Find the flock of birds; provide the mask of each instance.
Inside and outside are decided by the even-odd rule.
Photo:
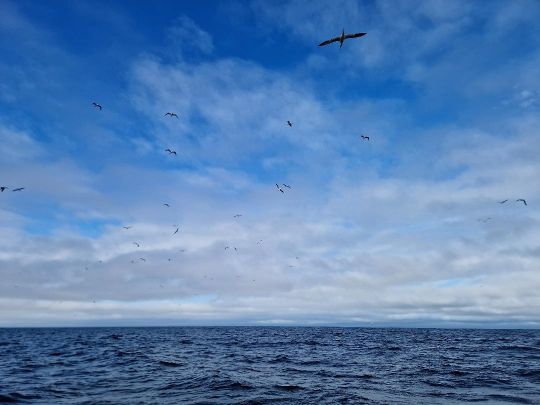
[[[367,34],[363,32],[351,34],[346,34],[343,29],[341,35],[331,38],[320,43],[318,46],[325,46],[339,41],[340,47],[341,49],[345,40],[362,37]],[[280,193],[285,194],[285,189],[293,189],[290,185],[282,183],[281,185],[276,183],[276,188]],[[174,118],[179,119],[178,113],[172,112],[165,112],[164,117]],[[172,155],[177,156],[177,152],[170,148],[163,150],[171,156]],[[96,102],[92,102],[93,106],[101,112],[104,106]],[[363,134],[359,136],[362,141],[370,141],[370,137]],[[527,200],[520,198],[515,200],[515,201],[527,206]],[[23,191],[26,187],[18,187],[11,190],[13,192],[18,192]],[[6,186],[0,186],[0,192],[3,193],[10,188]],[[485,223],[491,220],[493,218],[489,217],[478,220]],[[176,229],[172,234],[172,236],[176,235],[179,231],[179,226],[173,225]],[[293,126],[293,122],[287,119],[286,123],[291,129]],[[146,262],[148,260],[142,256],[137,259],[142,262]],[[500,204],[506,204],[510,199],[506,199],[498,202]],[[132,242],[139,249],[142,245],[138,242]],[[132,228],[132,226],[123,226],[124,231]],[[233,215],[235,219],[242,217],[242,214]],[[163,203],[163,206],[170,208],[170,203]],[[225,251],[232,248],[229,246],[225,246]],[[238,248],[233,246],[234,251],[238,252]],[[256,243],[258,245],[263,242],[260,240]],[[185,249],[181,249],[180,252],[185,252]],[[135,260],[131,260],[131,263],[135,263]],[[171,258],[167,259],[170,263]],[[87,266],[85,269],[88,270]],[[291,265],[290,267],[295,267]]]

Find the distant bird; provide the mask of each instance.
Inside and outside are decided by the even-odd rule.
[[[124,229],[128,230],[133,227],[131,226],[123,226],[123,230]]]
[[[139,249],[140,245],[140,244],[136,242],[133,242],[133,244],[137,246]]]
[[[509,199],[504,199],[506,200],[498,201],[499,204],[503,204],[507,202],[508,200]]]
[[[242,216],[241,214],[237,214],[233,216],[234,218],[238,218]]]
[[[179,252],[185,252],[185,249],[180,249]]]
[[[369,141],[370,140],[369,136],[361,135],[361,139]]]
[[[96,103],[97,102],[93,102],[92,105],[99,109],[100,111],[102,110],[102,106],[101,105]]]
[[[291,121],[288,120],[287,122],[288,126],[292,128],[293,125]]]
[[[225,250],[229,249],[229,246],[227,246],[223,249]]]
[[[169,148],[168,148],[164,150],[170,154],[168,155],[170,155],[174,154],[176,157],[177,153],[177,152],[173,150],[172,150]]]
[[[525,199],[517,199],[516,202],[523,202],[524,205],[527,206],[527,203]]]
[[[281,184],[285,187],[291,189],[291,186],[286,184]]]
[[[276,182],[276,186],[279,191],[283,193],[284,193],[283,189],[281,188],[280,187]]]
[[[259,244],[263,242],[263,240],[260,240],[256,243]]]
[[[176,113],[168,112],[163,116],[170,116],[171,118],[174,117],[178,118],[178,115]]]
[[[169,207],[171,206],[167,203],[162,204],[167,207]]]
[[[178,233],[179,229],[179,227],[177,227],[177,228],[173,234],[174,235]]]
[[[360,37],[361,37],[367,34],[365,33],[345,34],[344,30],[343,30],[341,35],[337,37],[332,38],[321,43],[317,46],[324,46],[334,42],[340,42],[340,48],[341,48],[345,40],[348,39]]]
[[[12,192],[16,192],[21,191],[25,189],[24,187],[20,187],[22,188],[17,188],[12,190]]]
[[[490,217],[486,217],[488,218],[481,218],[477,220],[484,223],[486,223],[491,220],[493,219]]]
[[[168,258],[168,261],[171,262],[171,258]]]
[[[141,257],[141,258],[138,259],[145,262],[146,262],[146,259]]]
[[[5,186],[1,186],[0,188],[0,192],[3,192],[7,189],[9,188]]]
[[[235,246],[234,249],[235,251],[239,251],[238,250]]]

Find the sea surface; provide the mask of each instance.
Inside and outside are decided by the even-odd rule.
[[[387,404],[439,404],[473,402],[540,404],[540,331],[524,330],[375,329],[355,328],[206,327],[166,327],[162,328],[70,328],[0,329],[0,403],[66,404]]]

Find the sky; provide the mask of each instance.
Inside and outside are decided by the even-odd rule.
[[[427,1],[209,1],[193,2],[0,0],[0,186],[10,187],[0,197],[0,326],[185,325],[310,325],[540,328],[540,26],[540,3],[534,0],[476,2],[435,0]],[[368,33],[364,37],[322,47],[317,44],[344,31]],[[163,115],[174,111],[178,118]]]

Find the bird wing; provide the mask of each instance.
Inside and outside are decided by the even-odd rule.
[[[338,37],[335,37],[327,40],[319,44],[318,46],[324,46],[329,44],[340,40],[340,39],[339,35]]]
[[[353,34],[349,34],[345,35],[345,37],[346,39],[353,38],[361,37],[367,34],[368,33],[355,33]]]

